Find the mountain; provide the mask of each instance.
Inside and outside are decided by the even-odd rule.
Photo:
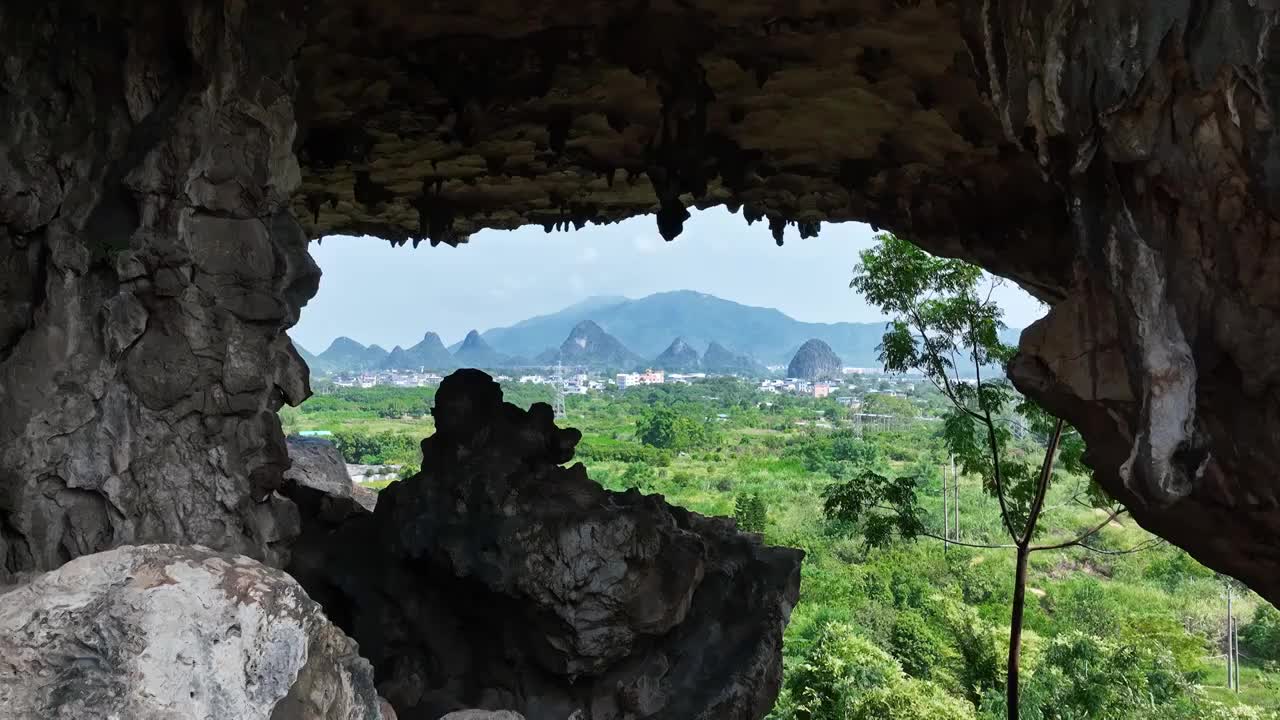
[[[335,339],[328,348],[316,357],[334,371],[359,371],[376,369],[380,367],[388,355],[387,351],[376,344],[366,347],[348,337],[343,336]]]
[[[644,361],[631,351],[616,338],[603,330],[598,324],[590,320],[586,320],[579,323],[573,328],[560,347],[557,359],[561,362],[576,366],[590,366],[620,369],[630,369]]]
[[[815,380],[841,377],[843,364],[840,358],[836,355],[828,344],[818,339],[810,339],[801,346],[789,364],[787,370],[787,377]]]
[[[593,320],[627,347],[644,357],[657,357],[677,336],[696,349],[705,349],[713,340],[768,363],[785,363],[802,343],[810,338],[822,339],[853,366],[880,367],[876,351],[884,331],[884,322],[827,324],[800,322],[774,309],[753,307],[692,291],[675,291],[656,294],[635,300],[612,297],[592,298],[552,314],[531,318],[511,326],[487,331],[483,337],[499,352],[535,357],[549,346],[555,347],[582,320]]]
[[[312,375],[323,374],[332,372],[333,368],[326,362],[307,350],[295,341],[293,342],[294,348],[307,365]]]
[[[396,346],[382,364],[383,369],[412,369],[425,368],[431,370],[449,370],[457,367],[458,363],[448,351],[438,335],[433,332],[427,332],[419,343],[407,349]]]
[[[695,372],[699,369],[700,363],[698,352],[682,338],[677,338],[655,359],[653,364],[655,368],[673,372]]]
[[[712,340],[700,361],[702,370],[709,373],[755,375],[763,371],[763,367],[749,356],[741,354],[734,353],[719,343]]]
[[[500,367],[505,364],[506,358],[491,347],[481,336],[479,332],[473,329],[467,335],[454,353],[454,360],[457,365],[463,367],[488,368]]]

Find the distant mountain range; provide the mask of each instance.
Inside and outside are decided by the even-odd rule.
[[[407,349],[398,346],[389,352],[376,345],[367,347],[348,337],[339,337],[323,352],[315,356],[299,346],[298,351],[315,373],[425,368],[444,372],[457,367],[499,368],[563,364],[627,370],[651,366],[673,372],[690,371],[748,374],[762,373],[764,364],[787,364],[809,340],[819,340],[848,366],[879,367],[877,348],[884,332],[884,323],[810,323],[798,321],[777,310],[749,306],[694,291],[674,291],[633,300],[619,297],[593,297],[552,314],[534,317],[507,327],[469,333],[463,341],[446,349],[437,334],[428,331],[421,342]],[[1007,330],[1006,342],[1016,342],[1019,330]]]

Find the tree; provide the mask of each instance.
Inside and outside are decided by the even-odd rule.
[[[986,281],[981,269],[958,260],[937,258],[890,234],[880,234],[878,246],[863,252],[851,285],[892,318],[879,351],[886,370],[893,372],[920,371],[949,402],[943,425],[944,441],[966,475],[980,475],[987,493],[998,502],[1003,526],[1012,544],[978,546],[1013,548],[1016,558],[1005,696],[1010,719],[1018,718],[1018,688],[1028,557],[1035,551],[1080,546],[1121,511],[1114,508],[1102,523],[1072,540],[1042,545],[1034,544],[1047,491],[1056,476],[1055,464],[1071,472],[1083,472],[1083,444],[1077,432],[1033,403],[1020,399],[1006,379],[991,379],[992,368],[1006,365],[1014,350],[1000,341],[1002,312],[982,286]],[[868,543],[885,543],[894,531],[903,537],[934,536],[925,530],[915,496],[919,484],[915,478],[891,479],[867,470],[830,487],[826,501],[827,515],[860,523]],[[1044,441],[1039,463],[1031,464],[1013,453],[1009,421],[1022,422]],[[1093,487],[1080,495],[1097,506],[1108,501]],[[973,376],[961,378],[962,368]]]
[[[710,439],[710,433],[703,423],[698,423],[689,417],[669,408],[662,407],[646,410],[636,422],[638,439],[643,443],[658,448],[676,450],[684,450],[708,444]]]
[[[735,502],[735,511],[734,515],[738,525],[743,531],[761,533],[766,529],[767,521],[767,507],[757,492],[748,494],[744,493],[737,496]]]

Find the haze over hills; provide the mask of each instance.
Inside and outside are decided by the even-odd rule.
[[[406,349],[398,346],[390,353],[375,345],[366,347],[348,337],[339,337],[318,357],[299,347],[299,352],[316,373],[421,368],[444,371],[461,366],[488,367],[548,365],[561,361],[573,365],[632,370],[650,366],[676,371],[696,368],[705,372],[749,374],[763,372],[763,364],[787,364],[808,340],[821,340],[846,366],[879,367],[878,350],[885,323],[805,323],[772,309],[752,307],[689,290],[656,294],[634,300],[616,297],[594,297],[556,312],[485,332],[470,331],[465,340],[447,349],[434,332],[427,332],[422,341]],[[1005,342],[1016,342],[1019,331],[1013,328],[1003,333]]]
[[[775,309],[748,306],[706,294],[686,290],[660,293],[634,300],[611,297],[591,298],[552,314],[535,317],[510,326],[488,330],[482,335],[495,349],[508,354],[535,356],[549,347],[556,347],[577,324],[585,320],[592,320],[634,352],[646,358],[655,358],[679,336],[701,353],[712,342],[718,342],[736,353],[744,353],[768,364],[786,364],[803,342],[811,338],[821,338],[851,365],[872,367],[878,364],[875,349],[884,333],[884,323],[809,323],[796,320]]]

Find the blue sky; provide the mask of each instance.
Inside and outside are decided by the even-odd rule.
[[[775,244],[765,222],[752,225],[720,208],[694,213],[680,238],[668,244],[659,236],[653,217],[641,217],[617,224],[546,234],[540,226],[478,233],[460,247],[396,247],[375,238],[330,237],[309,247],[323,273],[318,295],[307,306],[290,336],[313,353],[323,351],[335,337],[345,335],[367,344],[412,346],[429,330],[438,332],[447,344],[459,341],[472,327],[481,331],[554,311],[594,295],[620,295],[635,298],[657,292],[690,289],[750,305],[774,307],[795,318],[811,322],[870,321],[883,317],[848,286],[859,252],[873,244],[873,230],[861,223],[824,224],[818,238],[801,239],[791,227],[781,248]],[[1008,284],[997,291],[1009,325],[1022,328],[1043,314],[1043,306],[1015,286]]]

